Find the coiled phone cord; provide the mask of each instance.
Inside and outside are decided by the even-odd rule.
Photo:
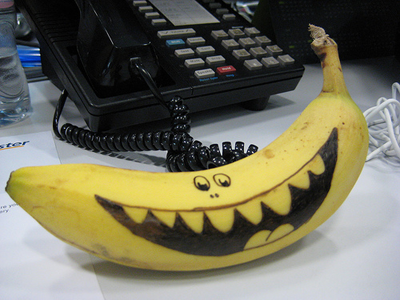
[[[222,154],[219,148],[218,144],[213,144],[209,147],[203,146],[201,142],[194,140],[190,133],[190,124],[189,109],[184,103],[183,99],[178,96],[174,97],[170,102],[166,103],[163,99],[154,81],[141,62],[140,58],[131,58],[131,68],[136,68],[149,87],[155,98],[170,112],[171,124],[172,127],[170,131],[162,131],[142,133],[98,133],[66,123],[59,130],[59,120],[69,93],[63,90],[58,101],[53,118],[53,130],[55,134],[59,139],[64,140],[72,144],[89,150],[111,152],[166,150],[167,151],[166,163],[168,171],[174,172],[202,170],[221,166],[238,160],[257,152],[258,147],[251,144],[245,152],[243,142],[236,142],[233,150],[231,142],[226,142],[222,143]]]

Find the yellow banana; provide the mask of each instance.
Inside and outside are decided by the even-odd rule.
[[[310,25],[313,38],[312,48],[321,60],[324,80],[321,93],[308,106],[291,126],[271,144],[253,155],[228,165],[204,171],[173,173],[155,173],[84,164],[73,164],[22,168],[12,173],[5,189],[13,199],[45,228],[57,237],[72,245],[95,255],[114,262],[135,267],[162,270],[194,270],[218,268],[242,263],[262,257],[290,245],[315,229],[330,217],[345,200],[355,183],[364,165],[368,147],[368,133],[364,116],[350,96],[346,88],[335,42],[325,34],[323,29]]]

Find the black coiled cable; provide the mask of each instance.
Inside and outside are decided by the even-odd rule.
[[[165,103],[153,80],[138,58],[133,58],[131,61],[131,66],[136,68],[144,79],[155,97],[169,111],[171,119],[171,131],[162,131],[142,133],[99,133],[78,127],[69,123],[64,124],[59,130],[59,120],[68,95],[65,89],[61,94],[54,114],[53,123],[53,130],[55,134],[59,139],[64,140],[72,144],[89,150],[109,152],[143,151],[160,150],[168,151],[166,161],[167,169],[173,172],[202,170],[221,166],[238,160],[257,152],[258,147],[254,145],[250,145],[245,153],[243,142],[236,142],[234,150],[230,142],[224,142],[222,145],[222,154],[217,144],[213,144],[209,147],[203,146],[201,142],[193,139],[190,134],[190,124],[189,109],[184,103],[183,99],[178,96],[174,97],[170,102]]]

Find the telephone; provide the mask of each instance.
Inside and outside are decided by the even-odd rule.
[[[166,102],[178,95],[182,97],[192,112],[239,103],[250,109],[260,110],[266,107],[270,95],[292,90],[296,87],[304,72],[304,67],[256,28],[233,10],[231,6],[219,0],[30,0],[16,0],[17,5],[27,18],[41,45],[43,71],[60,89],[67,90],[69,96],[75,103],[90,129],[97,132],[111,131],[168,117],[168,112],[159,104],[145,79],[132,64],[132,59],[140,59],[145,72],[149,75]]]

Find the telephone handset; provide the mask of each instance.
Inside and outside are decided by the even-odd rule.
[[[141,77],[134,69],[130,68],[129,62],[132,57],[140,57],[143,63],[145,68],[153,78],[156,78],[159,71],[158,61],[151,43],[145,33],[141,30],[140,25],[130,12],[130,8],[127,2],[118,0],[75,0],[80,10],[80,17],[79,28],[77,38],[77,46],[78,54],[84,69],[91,83],[97,94],[106,95],[124,94],[133,90],[142,90],[148,87]]]

